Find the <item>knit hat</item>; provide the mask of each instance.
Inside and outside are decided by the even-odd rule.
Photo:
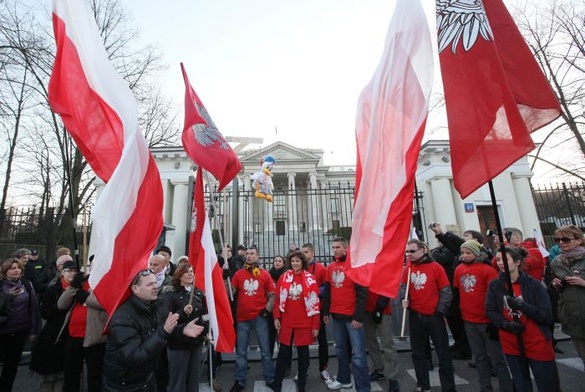
[[[72,260],[68,260],[70,261],[66,261],[63,265],[63,270],[68,269],[76,269],[78,268],[76,262]]]
[[[478,242],[474,240],[469,240],[465,242],[460,246],[461,249],[465,248],[472,252],[475,256],[479,256],[481,252],[481,244]]]

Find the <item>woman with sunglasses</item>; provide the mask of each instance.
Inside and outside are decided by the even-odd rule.
[[[202,320],[202,316],[207,313],[204,293],[194,286],[194,273],[191,264],[181,264],[176,270],[172,278],[172,289],[164,294],[164,309],[163,314],[175,313],[179,315],[178,323],[168,340],[168,355],[169,377],[168,392],[197,392],[199,388],[199,377],[201,373],[202,347],[205,336],[208,330],[208,323]],[[185,336],[182,331],[186,325],[198,317],[197,324],[205,327],[204,331],[196,338]]]
[[[0,288],[3,305],[0,310],[0,355],[3,359],[2,370],[0,377],[0,391],[12,391],[13,386],[26,338],[34,339],[40,325],[37,302],[32,283],[22,278],[24,267],[18,259],[11,259],[3,262],[1,266],[1,275]]]
[[[553,277],[551,284],[560,294],[558,305],[558,318],[561,323],[563,332],[571,337],[577,352],[579,356],[585,364],[585,255],[584,236],[581,230],[573,224],[556,229],[554,236],[555,243],[559,244],[560,254],[552,261],[551,266]]]

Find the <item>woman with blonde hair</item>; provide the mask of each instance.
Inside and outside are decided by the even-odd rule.
[[[585,245],[585,241],[583,233],[579,228],[573,225],[558,228],[555,232],[554,239],[560,248],[560,254],[552,261],[551,266],[553,277],[551,284],[560,294],[558,305],[558,317],[564,333],[570,336],[578,354],[585,366]]]

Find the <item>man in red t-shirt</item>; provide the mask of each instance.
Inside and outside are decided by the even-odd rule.
[[[302,252],[307,259],[309,264],[308,271],[316,278],[319,289],[320,308],[322,309],[323,294],[324,290],[324,285],[326,278],[326,266],[315,260],[314,253],[314,247],[312,243],[305,243],[301,249]],[[320,314],[320,327],[318,336],[319,352],[319,371],[323,380],[327,381],[331,379],[328,369],[329,350],[326,332],[326,327],[323,318],[323,311]]]
[[[443,268],[430,257],[428,245],[416,239],[410,239],[407,244],[406,252],[409,257],[410,265],[407,271],[407,275],[403,276],[400,292],[403,308],[408,309],[412,358],[417,381],[417,387],[424,391],[430,391],[429,366],[430,359],[428,351],[429,339],[432,339],[439,361],[439,374],[441,385],[443,391],[455,391],[454,370],[449,350],[449,342],[444,317],[445,313],[449,308],[452,299],[452,295],[448,278]]]
[[[248,369],[247,354],[251,332],[254,331],[261,350],[263,374],[266,384],[269,388],[274,380],[274,366],[269,348],[268,315],[272,311],[274,300],[274,282],[267,271],[259,268],[259,251],[254,245],[246,250],[246,261],[243,268],[236,272],[231,282],[237,302],[237,318],[236,371],[234,385],[229,392],[239,392],[245,390]]]
[[[367,363],[363,323],[367,296],[367,288],[354,283],[346,272],[349,262],[346,263],[347,253],[347,240],[341,237],[336,237],[331,244],[334,255],[333,262],[329,264],[327,270],[322,311],[324,323],[328,325],[332,322],[338,365],[338,373],[336,379],[327,382],[328,389],[333,390],[352,387],[350,375],[348,347],[348,339],[352,349],[352,368],[357,392],[367,392],[371,390]]]

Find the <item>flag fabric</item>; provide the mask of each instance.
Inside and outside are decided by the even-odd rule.
[[[183,64],[181,62],[181,68],[183,75],[186,90],[185,95],[185,120],[182,138],[183,145],[190,158],[198,165],[212,174],[219,182],[219,186],[218,191],[220,191],[233,179],[242,168],[241,164],[236,154],[214,124],[209,114],[190,83]]]
[[[543,258],[549,256],[550,254],[546,248],[543,237],[539,231],[535,229],[533,229],[533,236],[534,238],[538,248]]]
[[[446,104],[454,185],[463,199],[535,148],[530,133],[550,123],[560,115],[560,106],[549,84],[535,60],[514,22],[501,0],[446,1],[436,0],[439,55]]]
[[[109,61],[92,12],[86,1],[66,0],[53,0],[53,23],[57,52],[49,84],[49,102],[53,111],[60,115],[67,130],[97,176],[106,184],[92,211],[93,222],[90,249],[90,255],[94,255],[89,283],[106,312],[111,315],[119,303],[129,292],[128,288],[133,276],[148,265],[148,259],[158,240],[163,224],[162,216],[163,196],[159,172],[138,125],[137,103],[127,84],[115,70]]]
[[[419,0],[398,0],[388,31],[382,58],[371,80],[359,97],[356,120],[357,159],[356,172],[356,186],[352,230],[349,255],[352,264],[347,274],[357,283],[369,287],[373,292],[390,297],[397,297],[405,246],[410,234],[416,167],[428,112],[430,93],[433,80],[433,61],[430,34],[426,18]]]
[[[199,167],[196,174],[194,202],[192,212],[192,222],[189,243],[189,259],[195,270],[195,286],[204,291],[206,296],[210,325],[216,350],[220,352],[233,353],[235,345],[235,331],[233,327],[233,319],[223,279],[223,272],[218,262],[211,234],[210,226],[205,207],[203,188],[202,168]]]

